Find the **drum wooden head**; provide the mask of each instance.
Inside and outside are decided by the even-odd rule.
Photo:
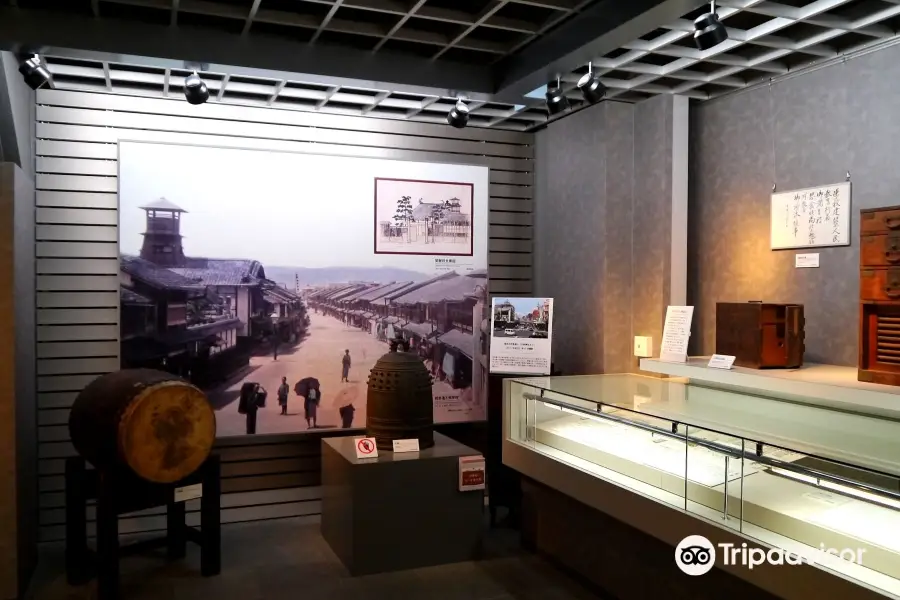
[[[158,483],[171,483],[181,480],[196,471],[208,457],[214,443],[216,432],[215,414],[206,396],[197,388],[183,381],[169,381],[150,386],[137,395],[129,404],[120,418],[118,435],[120,455],[137,475],[147,480]]]

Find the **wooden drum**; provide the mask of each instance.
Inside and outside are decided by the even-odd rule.
[[[70,413],[69,426],[71,440],[77,452],[98,469],[126,467],[145,480],[157,483],[172,483],[189,476],[201,466],[211,451],[216,435],[215,414],[206,396],[201,390],[182,379],[169,373],[147,369],[127,369],[101,376],[84,388],[77,397]]]

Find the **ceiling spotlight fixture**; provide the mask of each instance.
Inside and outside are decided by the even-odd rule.
[[[22,75],[26,83],[31,89],[36,90],[49,83],[51,79],[51,75],[47,68],[42,63],[40,59],[36,54],[24,60],[20,65],[19,71]]]
[[[206,84],[195,71],[184,80],[184,95],[189,104],[198,105],[205,103],[209,98],[210,94]]]
[[[558,77],[555,87],[551,88],[551,84],[548,84],[546,95],[546,105],[551,116],[562,112],[569,108],[569,103],[567,98],[561,87],[560,79]]]
[[[469,118],[469,108],[462,99],[458,99],[454,107],[449,112],[446,119],[448,124],[456,128],[462,129],[467,125]]]
[[[717,15],[714,0],[710,4],[710,13],[699,16],[694,22],[695,29],[694,36],[695,46],[701,51],[705,51],[714,47],[728,39],[727,31]]]
[[[577,86],[580,90],[585,100],[590,104],[594,104],[600,101],[605,95],[607,90],[605,86],[601,83],[599,75],[592,74],[592,63],[588,64],[588,72],[583,75],[578,81]]]

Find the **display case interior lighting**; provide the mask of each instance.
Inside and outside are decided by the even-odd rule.
[[[885,507],[900,510],[900,501],[885,495],[870,492],[805,474],[799,473],[776,467],[771,467],[767,470],[772,474],[799,482],[811,485],[849,497],[860,500],[881,505]]]
[[[710,4],[710,12],[699,17],[694,22],[695,31],[694,35],[695,46],[701,51],[709,50],[728,39],[728,34],[724,25],[722,24],[716,11],[715,3],[713,0]]]

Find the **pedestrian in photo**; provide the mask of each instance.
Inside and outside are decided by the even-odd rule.
[[[344,406],[339,409],[339,414],[341,418],[342,424],[342,428],[351,428],[355,412],[355,408],[351,403]]]
[[[317,409],[320,399],[319,391],[317,388],[310,386],[307,391],[304,401],[304,407],[305,417],[307,421],[308,428],[312,429],[317,427]]]
[[[342,358],[342,373],[341,382],[349,382],[349,372],[351,365],[351,360],[350,353],[349,349],[345,349],[345,354]]]
[[[287,415],[287,409],[288,397],[290,389],[288,385],[286,377],[282,377],[281,385],[279,386],[277,394],[279,404],[281,408],[281,415]]]

